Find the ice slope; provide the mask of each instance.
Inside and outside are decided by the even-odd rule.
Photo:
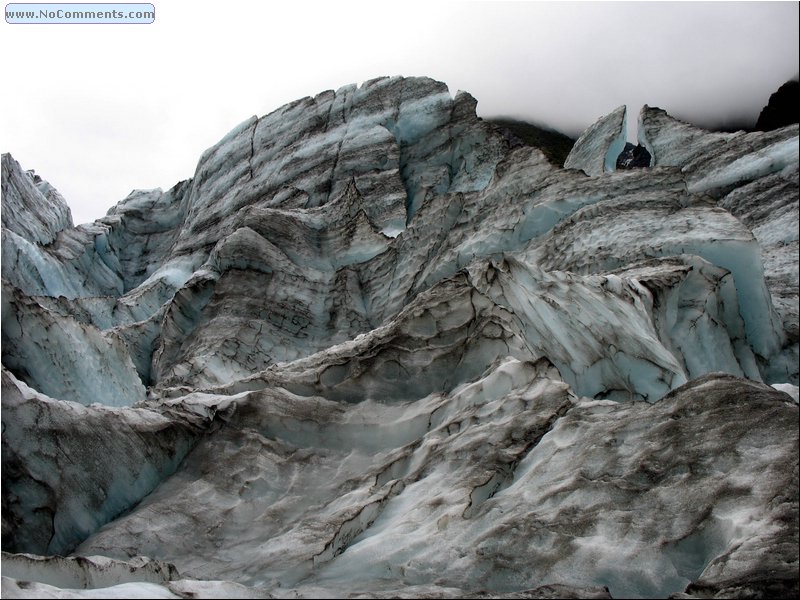
[[[2,301],[3,326],[2,330],[3,364],[42,392],[53,397],[85,403],[97,402],[111,406],[128,406],[146,398],[145,388],[135,367],[127,343],[113,330],[103,331],[89,323],[82,322],[71,315],[62,315],[37,303],[36,298],[26,296],[17,289],[4,283]]]
[[[163,411],[136,409],[121,410],[96,404],[88,407],[74,402],[50,398],[28,387],[4,368],[2,376],[2,422],[3,549],[64,555],[94,530],[130,508],[176,469],[201,432],[214,421],[216,411],[174,417]]]
[[[624,138],[624,106],[586,132],[574,152],[576,169],[557,169],[535,148],[514,146],[475,115],[475,98],[427,78],[383,78],[296,101],[264,117],[248,119],[201,157],[194,177],[164,190],[135,191],[95,223],[74,228],[58,192],[3,156],[3,550],[73,556],[75,562],[8,554],[3,560],[4,596],[313,597],[573,597],[793,594],[797,587],[797,312],[797,127],[759,134],[713,134],[684,124],[655,109],[642,110],[640,132],[655,161],[651,168],[610,172],[605,166],[615,140]],[[154,579],[124,562],[141,555],[173,564]]]

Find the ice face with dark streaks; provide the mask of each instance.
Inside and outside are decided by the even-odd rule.
[[[565,169],[553,167],[538,148],[513,144],[476,116],[473,96],[427,78],[383,78],[298,100],[260,118],[247,119],[201,157],[194,177],[167,190],[136,190],[95,223],[73,228],[66,201],[45,181],[3,155],[2,417],[3,595],[9,597],[611,597],[791,596],[797,592],[798,534],[797,126],[746,135],[709,133],[645,106],[638,131],[653,160],[650,169],[613,170],[625,132],[625,106],[598,121],[578,140]]]

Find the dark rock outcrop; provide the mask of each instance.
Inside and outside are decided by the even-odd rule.
[[[528,122],[507,118],[487,118],[485,121],[498,127],[503,134],[509,141],[511,145],[527,145],[537,148],[542,151],[551,163],[559,167],[563,167],[565,161],[575,142],[574,139],[560,132],[542,127]]]
[[[770,96],[768,103],[762,110],[756,124],[756,129],[762,131],[769,131],[800,122],[800,108],[800,81],[790,80],[782,85],[777,91]]]
[[[618,157],[616,165],[618,169],[628,169],[649,167],[651,162],[651,156],[645,147],[640,144],[635,145],[627,141],[624,148]]]

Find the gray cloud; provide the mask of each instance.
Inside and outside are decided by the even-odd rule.
[[[464,88],[478,98],[481,116],[514,115],[576,135],[596,119],[624,103],[634,112],[644,103],[667,109],[671,114],[704,126],[752,124],[771,93],[798,72],[798,3],[673,3],[552,3],[502,2],[319,3],[156,2],[156,24],[140,26],[3,26],[0,47],[4,56],[2,110],[2,148],[58,186],[71,205],[77,223],[97,218],[134,188],[167,187],[192,175],[200,153],[251,114],[264,114],[296,98],[381,75],[427,75],[447,82],[452,92]]]

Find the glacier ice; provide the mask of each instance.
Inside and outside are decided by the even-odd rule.
[[[58,314],[37,303],[35,299],[24,295],[17,289],[4,285],[2,303],[3,328],[2,333],[4,366],[18,374],[39,391],[52,397],[89,404],[96,402],[111,406],[129,406],[146,398],[145,388],[135,368],[127,345],[112,330],[102,331],[90,323],[81,322],[70,315]]]
[[[795,366],[798,361],[798,259],[797,232],[800,224],[798,210],[798,125],[790,125],[768,132],[712,133],[670,117],[664,110],[644,106],[639,117],[639,136],[653,156],[653,165],[669,165],[680,169],[690,190],[701,191],[715,199],[719,205],[729,211],[751,229],[760,247],[767,285],[774,309],[785,333],[780,351],[774,354],[765,369],[768,379],[798,383]],[[749,270],[759,269],[751,259]]]
[[[323,92],[243,122],[201,156],[194,177],[169,189],[135,190],[95,223],[74,227],[65,201],[52,186],[4,154],[2,221],[2,496],[4,597],[666,597],[793,595],[797,589],[798,449],[798,169],[796,125],[765,133],[709,133],[646,106],[639,115],[639,137],[654,159],[651,168],[614,171],[607,163],[625,138],[625,106],[600,119],[577,143],[564,170],[551,165],[539,148],[515,145],[476,115],[476,99],[432,79],[391,77]]]
[[[3,203],[2,228],[34,244],[50,244],[61,230],[73,227],[70,210],[66,202],[56,189],[31,171],[25,172],[10,154],[2,154],[2,193]]]
[[[564,164],[565,168],[582,170],[586,175],[595,176],[616,170],[617,159],[625,146],[627,131],[627,106],[620,106],[610,114],[601,118],[591,126],[579,137]]]

